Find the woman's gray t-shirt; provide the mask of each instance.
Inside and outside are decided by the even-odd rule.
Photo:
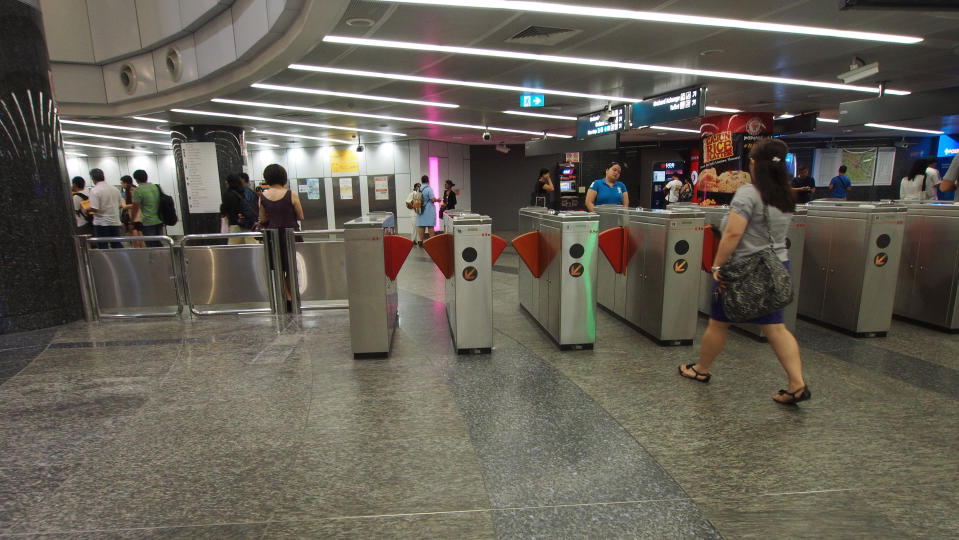
[[[730,204],[731,211],[735,212],[747,220],[748,224],[741,240],[731,256],[731,259],[736,259],[756,253],[769,246],[770,231],[772,236],[774,250],[779,259],[783,261],[788,261],[788,253],[786,247],[786,237],[792,214],[783,212],[773,206],[768,206],[769,225],[768,232],[763,210],[764,206],[760,193],[753,184],[745,184],[737,190]],[[720,224],[725,231],[728,219],[728,215]]]

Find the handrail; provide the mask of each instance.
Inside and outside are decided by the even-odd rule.
[[[253,237],[254,238],[264,238],[265,236],[264,231],[258,231],[254,232],[230,233],[215,233],[195,234],[185,235],[179,240],[179,244],[182,246],[188,245],[191,240],[206,240]]]
[[[177,266],[177,256],[173,239],[166,235],[146,236],[96,237],[89,235],[81,235],[76,237],[78,249],[82,254],[81,264],[85,267],[83,273],[88,286],[90,307],[93,317],[97,319],[108,318],[138,318],[156,316],[178,316],[183,312],[184,300],[178,283]],[[174,313],[154,312],[110,313],[103,313],[100,308],[95,281],[89,259],[89,248],[95,244],[146,242],[165,243],[170,255],[172,273],[169,277],[173,283],[177,304],[177,309]],[[129,249],[150,249],[148,248],[101,248],[96,250],[105,254],[121,249],[125,251]]]

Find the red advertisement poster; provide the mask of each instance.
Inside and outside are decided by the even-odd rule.
[[[702,118],[700,130],[701,141],[700,150],[700,164],[697,185],[697,192],[720,194],[732,194],[741,186],[751,182],[748,163],[748,155],[755,141],[773,136],[773,115],[769,113],[738,113],[730,115],[720,115]],[[701,193],[699,198],[705,198]]]
[[[700,160],[700,151],[697,147],[690,149],[690,179],[694,186],[694,194],[691,202],[700,202],[699,194],[695,189],[695,187],[698,182],[698,176]]]

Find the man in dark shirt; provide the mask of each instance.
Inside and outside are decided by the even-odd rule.
[[[808,167],[801,167],[798,172],[798,176],[792,180],[792,187],[793,191],[796,195],[798,203],[806,203],[810,202],[815,191],[815,180],[810,176]]]

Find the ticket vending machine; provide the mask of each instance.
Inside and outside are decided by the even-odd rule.
[[[556,187],[559,192],[559,210],[576,210],[584,207],[585,195],[585,186],[581,185],[580,172],[580,164],[572,162],[566,162],[557,164],[556,173]]]

